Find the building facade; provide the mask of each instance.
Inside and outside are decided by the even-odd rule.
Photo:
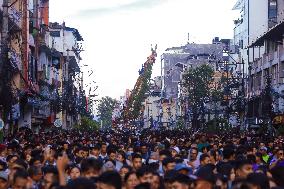
[[[0,0],[1,10],[1,57],[0,75],[1,79],[0,90],[0,118],[6,123],[7,127],[10,131],[22,127],[27,127],[35,129],[57,127],[69,128],[80,121],[80,113],[87,113],[86,107],[87,99],[83,87],[83,82],[79,63],[81,59],[80,54],[82,47],[80,43],[83,39],[77,29],[68,27],[64,24],[53,23],[49,23],[49,0],[20,0],[13,2],[5,0]]]
[[[283,45],[284,23],[283,25],[284,18],[283,14],[284,10],[284,2],[280,0],[269,0],[267,4],[268,17],[266,19],[266,23],[268,26],[267,30],[260,34],[249,46],[253,50],[261,48],[264,50],[252,56],[253,62],[251,63],[250,70],[248,92],[249,103],[248,106],[248,117],[258,120],[270,122],[272,120],[276,117],[281,117],[284,113],[284,71],[283,73],[284,65],[284,52]]]

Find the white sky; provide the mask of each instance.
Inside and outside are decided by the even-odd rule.
[[[85,40],[84,45],[85,52],[82,53],[83,60],[81,64],[85,64],[90,65],[85,68],[85,76],[90,69],[95,71],[89,78],[85,78],[85,83],[95,81],[99,87],[97,91],[100,97],[105,96],[118,97],[124,95],[126,89],[132,89],[138,76],[138,71],[151,52],[150,50],[151,44],[158,44],[158,58],[153,72],[155,76],[160,74],[160,56],[166,48],[176,46],[184,45],[187,41],[187,32],[190,36],[190,42],[201,43],[210,43],[215,36],[222,38],[233,38],[233,20],[239,14],[231,9],[237,0],[79,0],[50,0],[50,21],[62,23],[64,20],[68,26],[77,28]]]

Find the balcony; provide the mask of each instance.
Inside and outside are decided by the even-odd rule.
[[[284,61],[284,50],[283,45],[280,45],[278,46],[279,50],[279,57],[280,61]]]

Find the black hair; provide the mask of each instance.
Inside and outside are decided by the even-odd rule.
[[[42,169],[42,172],[45,174],[51,173],[57,175],[58,175],[58,171],[56,167],[52,165],[46,165],[48,166],[44,166]]]
[[[39,175],[37,174],[41,173],[41,168],[36,166],[30,166],[28,169],[28,175],[31,177],[35,175]]]
[[[136,172],[132,171],[131,171],[127,173],[126,174],[124,178],[124,182],[127,182],[128,178],[132,175],[134,174],[138,177]]]
[[[134,155],[133,153],[132,160],[133,160],[137,158],[143,159],[141,158],[143,157],[139,154],[135,153]]]
[[[224,159],[228,159],[235,154],[235,152],[232,148],[226,147],[225,147],[223,151],[223,157]]]
[[[178,173],[179,174],[174,175],[173,179],[172,177],[172,182],[176,182],[188,185],[189,186],[191,182],[192,184],[192,179],[191,179],[186,175]]]
[[[164,166],[168,166],[166,165],[170,163],[175,163],[176,162],[174,158],[170,157],[165,158],[162,162],[162,165]]]
[[[121,189],[122,187],[122,183],[120,175],[118,173],[114,171],[108,171],[103,173],[99,176],[98,181],[99,182],[103,183],[109,185],[110,185],[116,188],[117,189]]]
[[[272,167],[271,172],[272,176],[278,186],[284,187],[284,167],[282,166],[277,166],[273,168]]]
[[[42,164],[44,157],[41,155],[39,155],[35,156],[33,158],[33,155],[29,163],[31,166],[37,161],[40,161]]]
[[[89,179],[85,178],[81,177],[83,178],[78,178],[74,180],[72,180],[67,184],[66,189],[95,189],[96,187],[94,183]]]
[[[28,167],[28,164],[22,159],[19,159],[15,160],[14,164],[15,164],[22,166],[26,171]]]
[[[95,145],[92,147],[91,146],[91,150],[100,150],[101,146],[100,148],[100,145],[97,144]]]
[[[68,166],[67,169],[70,173],[72,170],[72,169],[77,168],[81,173],[81,168],[78,166],[74,164],[72,164]]]
[[[236,161],[235,164],[235,169],[240,169],[245,165],[251,165],[252,163],[248,160],[238,160],[240,161]]]
[[[18,169],[14,175],[13,182],[14,184],[16,182],[17,178],[29,179],[28,178],[28,173],[23,169]]]
[[[207,154],[202,154],[200,157],[200,161],[204,161],[207,157],[209,158],[211,157]]]
[[[112,148],[111,148],[107,150],[107,154],[110,155],[111,153],[115,153],[116,155],[116,150]]]
[[[258,186],[262,189],[268,189],[270,188],[269,184],[269,180],[267,176],[262,173],[252,173],[247,176],[247,181],[250,183]]]
[[[86,158],[88,159],[83,159],[81,163],[81,168],[82,172],[85,172],[92,168],[93,169],[97,171],[100,171],[103,165],[102,161],[92,158]]]
[[[217,167],[217,172],[228,177],[230,177],[231,171],[234,167],[229,163],[225,162],[221,162],[217,164],[216,169]]]
[[[250,155],[247,155],[247,160],[251,162],[252,164],[255,163],[256,163],[256,156],[252,154],[248,154]]]
[[[6,158],[6,162],[9,162],[13,157],[17,157],[19,160],[19,156],[18,156],[14,154],[10,155],[9,154]]]
[[[143,166],[137,170],[137,174],[138,178],[142,177],[144,175],[148,174],[153,173],[153,171],[151,167],[149,166]]]
[[[164,156],[171,157],[171,152],[168,150],[162,150],[159,152],[159,156],[166,155]]]
[[[136,188],[133,189],[150,189],[151,187],[150,183],[145,182],[147,183],[142,183],[134,187]]]

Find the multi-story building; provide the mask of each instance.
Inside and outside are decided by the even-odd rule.
[[[223,55],[224,45],[228,46],[222,42],[223,40],[219,40],[219,38],[214,39],[212,44],[197,44],[193,43],[185,45],[186,46],[168,48],[162,56],[163,66],[163,74],[164,72],[163,85],[164,97],[169,99],[170,98],[178,98],[178,84],[181,79],[181,74],[186,67],[194,67],[203,64],[211,64],[216,70],[221,69],[222,65],[221,64],[224,60],[228,58],[227,55]],[[230,41],[226,41],[226,43],[230,43]]]
[[[1,98],[0,103],[0,118],[4,120],[6,124],[10,126],[9,129],[20,127],[41,128],[38,126],[61,126],[64,128],[69,128],[80,121],[80,114],[87,111],[87,99],[83,87],[83,81],[79,66],[81,47],[80,43],[83,39],[77,29],[64,26],[66,24],[49,23],[49,0],[20,0],[12,2],[4,0],[0,0],[2,18],[1,35],[1,57],[5,57],[1,61],[0,72],[1,76],[0,94]],[[3,37],[6,33],[7,37]]]
[[[265,18],[265,22],[268,27],[265,31],[259,34],[255,40],[251,43],[249,47],[254,50],[262,49],[264,50],[252,55],[252,61],[250,66],[248,93],[249,100],[248,109],[248,117],[258,120],[264,120],[262,119],[270,120],[277,116],[282,116],[284,113],[284,71],[284,51],[283,47],[284,25],[284,2],[281,0],[269,0],[266,8],[267,15],[263,15]]]
[[[238,63],[237,69],[234,71],[244,73],[246,77],[248,74],[249,63],[253,61],[252,56],[253,54],[257,54],[263,52],[263,48],[256,49],[252,49],[248,48],[251,43],[256,40],[258,36],[265,32],[268,29],[269,25],[272,26],[272,22],[268,22],[268,0],[238,0],[234,6],[232,10],[239,11],[239,17],[234,21],[235,25],[234,32],[233,47],[231,53],[235,60],[239,63],[244,63],[244,65]]]

